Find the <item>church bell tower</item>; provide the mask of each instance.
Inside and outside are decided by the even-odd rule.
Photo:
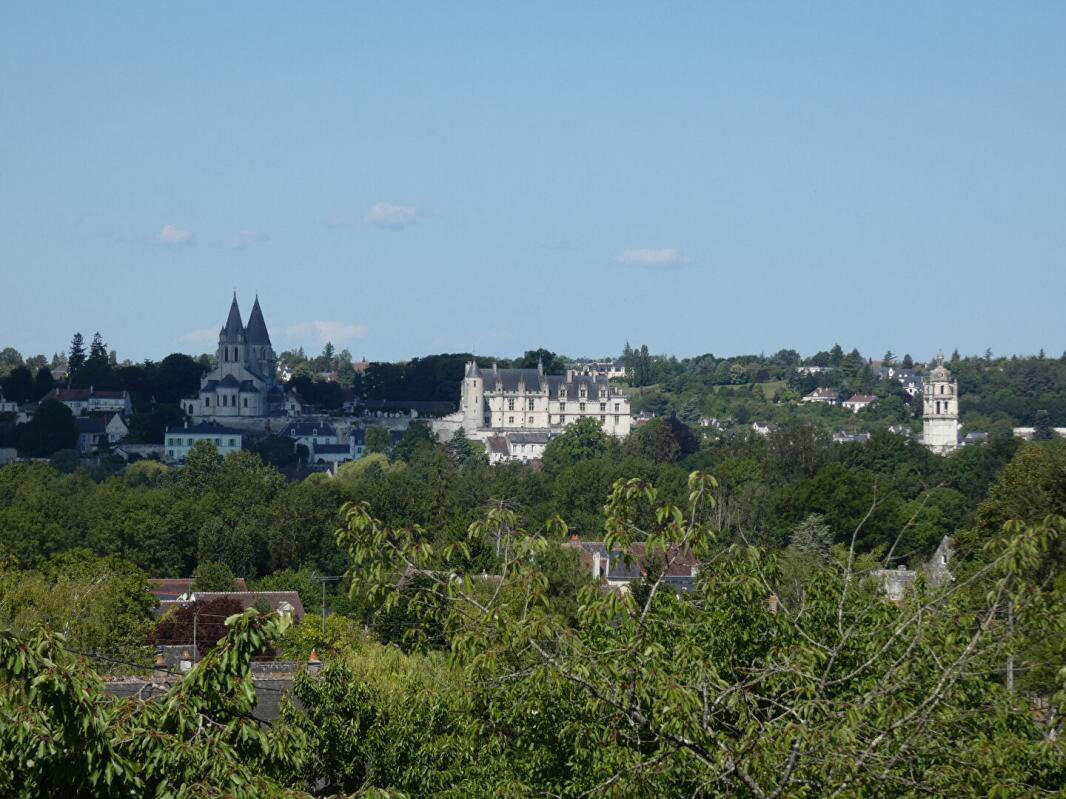
[[[923,445],[936,454],[945,455],[955,451],[959,445],[959,433],[958,382],[952,380],[951,372],[944,366],[944,357],[941,351],[936,357],[936,365],[927,375],[923,389]]]

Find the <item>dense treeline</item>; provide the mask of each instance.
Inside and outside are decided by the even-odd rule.
[[[250,451],[221,458],[206,446],[192,455],[184,468],[169,468],[151,461],[132,464],[119,474],[96,483],[83,469],[66,475],[45,464],[15,463],[0,469],[0,551],[29,566],[71,548],[86,547],[101,556],[120,555],[154,576],[189,576],[200,561],[224,562],[239,576],[254,577],[305,566],[336,574],[346,565],[333,539],[337,509],[348,500],[368,501],[387,524],[424,526],[439,543],[457,539],[492,500],[504,500],[518,507],[522,523],[535,528],[559,514],[582,536],[599,537],[603,527],[602,498],[619,477],[640,477],[655,483],[666,498],[680,499],[688,470],[698,467],[719,475],[721,529],[767,545],[784,546],[794,526],[811,512],[823,515],[837,540],[845,540],[876,498],[877,504],[861,536],[864,551],[889,546],[898,530],[907,527],[900,556],[926,556],[944,535],[970,523],[991,482],[1011,458],[1020,442],[1002,435],[943,460],[899,436],[880,431],[866,444],[837,445],[813,425],[785,426],[767,437],[748,432],[698,440],[693,430],[674,419],[660,419],[639,428],[624,444],[609,440],[592,424],[575,425],[550,446],[541,469],[516,465],[490,467],[463,438],[444,447],[432,441],[424,427],[416,424],[388,457],[376,455],[342,467],[336,479],[321,475],[291,485]]]
[[[186,677],[157,701],[107,700],[100,678],[62,637],[46,631],[0,635],[0,790],[11,796],[63,795],[374,796],[746,797],[793,796],[1053,796],[1066,779],[1061,717],[1064,708],[1061,590],[1054,586],[1066,524],[1061,515],[1011,523],[986,535],[980,548],[953,562],[954,580],[919,580],[896,602],[885,601],[869,572],[884,562],[849,545],[814,548],[795,542],[785,551],[730,542],[719,530],[715,479],[697,471],[685,479],[677,503],[640,478],[615,481],[603,506],[606,546],[624,549],[638,541],[664,557],[695,555],[703,566],[690,593],[669,591],[660,564],[623,594],[579,582],[560,592],[556,581],[559,523],[546,532],[523,528],[514,510],[498,503],[450,547],[427,546],[430,532],[387,525],[363,502],[346,505],[336,539],[350,568],[352,605],[377,607],[394,621],[396,640],[430,645],[401,651],[334,619],[323,634],[316,619],[291,629],[283,618],[249,611],[226,620],[228,633]],[[328,661],[320,673],[300,672],[279,720],[269,726],[255,720],[249,661],[276,646],[306,654],[312,644]],[[1063,441],[1024,445],[978,511],[979,529],[1018,505],[1026,476],[1049,488],[1062,483]],[[546,470],[571,468],[602,447],[584,430],[546,463]],[[1062,511],[1061,491],[1034,495],[1026,512]],[[374,468],[397,468],[379,457]]]
[[[356,380],[357,392],[364,398],[370,400],[439,401],[458,404],[465,365],[474,359],[481,368],[491,368],[494,363],[500,368],[536,368],[541,364],[546,374],[562,374],[566,368],[567,360],[545,348],[526,352],[522,357],[511,359],[477,356],[467,353],[433,355],[398,363],[371,362],[362,377]]]
[[[795,350],[782,350],[772,355],[750,355],[720,358],[710,354],[684,359],[648,355],[646,348],[628,349],[625,360],[635,392],[633,410],[649,410],[660,414],[675,413],[690,424],[705,416],[743,424],[755,421],[782,423],[799,420],[834,429],[874,429],[897,425],[916,426],[922,411],[920,397],[911,397],[897,380],[880,380],[870,361],[856,350],[846,354],[838,345],[804,360]],[[1066,426],[1066,354],[1058,359],[1040,356],[1025,358],[994,358],[990,355],[962,357],[956,353],[945,363],[960,383],[960,416],[965,431],[976,430],[987,432],[997,426],[1038,425],[1043,410],[1050,426]],[[856,416],[839,407],[800,405],[797,400],[817,388],[832,388],[842,400],[854,393],[873,394],[879,401]],[[908,355],[898,361],[890,351],[881,362],[919,371],[928,365],[916,362]],[[800,367],[816,367],[822,371],[801,371]]]

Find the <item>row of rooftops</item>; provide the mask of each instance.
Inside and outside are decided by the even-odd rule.
[[[337,437],[337,432],[333,425],[326,421],[301,420],[290,422],[277,435],[296,439],[321,437]],[[213,422],[207,421],[197,423],[167,426],[166,434],[184,434],[198,436],[244,435],[247,431]],[[322,454],[348,452],[349,444],[345,443],[331,444],[321,443],[315,445],[315,451]],[[365,432],[363,428],[353,427],[347,438],[357,446],[363,446],[365,439]],[[403,436],[404,431],[390,431],[391,444]]]
[[[54,388],[42,399],[49,400],[56,400],[62,402],[88,402],[92,400],[125,400],[130,396],[126,390],[116,391],[96,390],[91,387],[87,389]]]
[[[588,397],[597,397],[602,389],[609,396],[620,395],[619,391],[611,385],[608,378],[604,375],[580,373],[570,369],[566,375],[544,375],[542,367],[531,369],[499,369],[494,365],[492,370],[481,370],[473,360],[467,365],[466,378],[482,379],[485,392],[547,393],[550,398],[578,398],[583,387]]]

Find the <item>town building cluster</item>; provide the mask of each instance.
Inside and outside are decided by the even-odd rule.
[[[290,438],[300,462],[327,469],[366,455],[366,433],[372,426],[384,427],[392,444],[399,440],[414,419],[426,419],[434,436],[444,443],[460,433],[482,448],[490,463],[538,461],[552,440],[579,420],[591,420],[609,436],[620,439],[655,416],[647,410],[633,415],[629,396],[615,382],[627,376],[624,361],[589,361],[562,374],[548,374],[541,363],[535,368],[505,368],[468,361],[461,381],[459,407],[441,401],[361,400],[350,389],[341,414],[322,415],[283,380],[285,367],[275,352],[258,296],[245,323],[234,293],[226,319],[219,331],[215,362],[194,395],[180,399],[187,420],[167,427],[161,444],[132,444],[127,441],[132,404],[129,392],[70,388],[61,384],[44,397],[68,405],[75,420],[77,450],[82,456],[110,451],[126,457],[157,457],[168,462],[183,462],[197,442],[208,441],[222,454],[241,451],[269,434]],[[943,456],[987,438],[985,432],[962,434],[959,419],[959,387],[940,354],[928,371],[886,363],[870,363],[875,379],[898,382],[910,397],[921,396],[923,422],[920,443]],[[802,403],[838,407],[857,415],[877,405],[879,397],[821,385],[800,398]],[[0,396],[0,413],[14,413],[19,424],[33,418],[36,402],[20,406]],[[870,433],[840,430],[832,438],[839,443],[862,443]],[[698,423],[709,430],[725,431],[732,421],[702,416]],[[771,435],[774,426],[757,419],[746,423],[756,434]],[[826,372],[829,367],[800,365],[795,371],[808,378]],[[1014,435],[1032,438],[1034,428],[1017,427]],[[0,463],[18,456],[14,450],[0,451]],[[895,425],[890,430],[911,436],[907,426]],[[357,375],[368,368],[365,359],[357,364]],[[1066,427],[1054,431],[1066,437]]]

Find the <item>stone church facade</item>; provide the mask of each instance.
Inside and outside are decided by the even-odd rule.
[[[247,326],[243,324],[235,293],[226,322],[220,331],[215,368],[202,379],[197,396],[182,400],[183,409],[196,421],[221,420],[231,421],[263,419],[269,417],[297,416],[302,413],[302,402],[276,379],[277,357],[273,349],[257,296]]]
[[[944,357],[942,352],[937,354],[936,365],[925,378],[923,392],[923,445],[936,454],[947,455],[959,448],[959,402],[958,382],[952,380],[951,372],[944,366]]]

